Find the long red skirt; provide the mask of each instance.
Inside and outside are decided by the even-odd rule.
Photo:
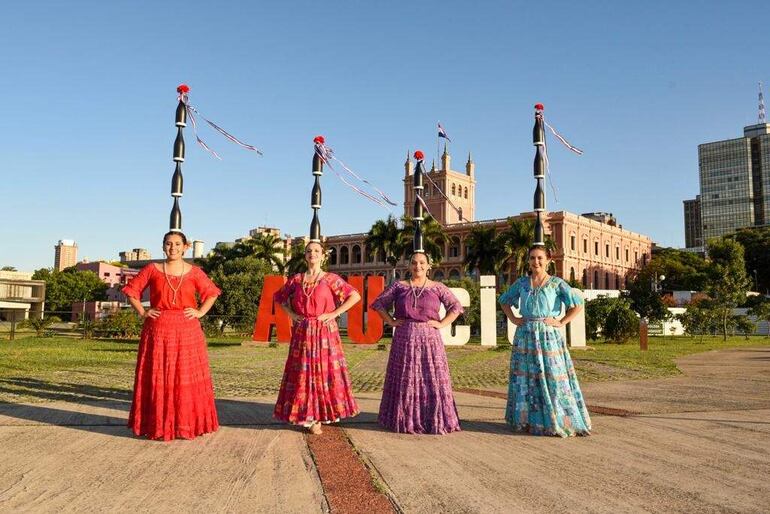
[[[293,327],[291,343],[280,390],[274,413],[276,419],[295,424],[305,424],[317,421],[322,422],[333,422],[342,418],[355,416],[359,411],[351,389],[351,383],[336,322],[332,321],[325,324],[314,319],[306,319]]]
[[[176,438],[191,439],[202,434],[216,431],[219,427],[205,339],[198,319],[185,319],[183,311],[163,311],[158,319],[145,319],[138,351],[133,400],[128,422],[129,428],[138,436],[168,441]]]

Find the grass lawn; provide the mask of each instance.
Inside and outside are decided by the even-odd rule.
[[[79,401],[98,399],[130,399],[137,346],[137,341],[90,340],[26,337],[15,341],[0,341],[0,401],[41,401],[57,399]],[[641,352],[636,341],[624,345],[593,343],[586,350],[573,350],[572,355],[582,381],[613,380],[664,377],[679,373],[673,360],[682,355],[732,347],[770,345],[770,338],[753,337],[748,340],[742,337],[731,338],[725,343],[719,338],[706,338],[702,344],[696,339],[679,337],[675,338],[651,338],[648,352]],[[215,339],[209,342],[209,353],[217,397],[251,396],[276,392],[279,386],[288,345],[280,345],[276,348],[240,346],[240,339]],[[507,384],[510,349],[502,347],[490,349],[471,344],[464,347],[448,347],[447,352],[455,387],[500,388]],[[388,352],[376,350],[376,345],[345,344],[345,349],[355,391],[376,391],[382,388]]]

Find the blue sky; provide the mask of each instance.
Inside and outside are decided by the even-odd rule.
[[[477,173],[477,219],[500,217],[532,209],[532,104],[544,102],[548,121],[586,154],[579,158],[551,141],[551,169],[559,194],[559,204],[549,198],[550,210],[611,211],[626,228],[647,234],[662,245],[683,246],[682,201],[698,191],[697,144],[742,135],[742,127],[757,121],[757,81],[770,82],[768,54],[768,11],[765,2],[603,2],[362,2],[246,2],[47,2],[6,3],[0,12],[0,263],[28,271],[53,265],[53,245],[61,238],[77,240],[80,259],[117,259],[119,251],[143,246],[160,256],[160,238],[168,226],[176,86],[183,81],[191,86],[191,102],[212,120],[264,151],[264,158],[239,149],[207,129],[202,137],[224,157],[218,162],[197,147],[189,129],[183,205],[184,231],[207,245],[245,235],[250,228],[266,224],[298,236],[309,230],[312,138],[322,133],[341,159],[401,201],[403,164],[408,149],[435,153],[435,125],[440,119],[454,142],[449,146],[457,169],[472,151]],[[322,225],[325,234],[365,231],[388,212],[356,195],[328,172],[323,179]]]

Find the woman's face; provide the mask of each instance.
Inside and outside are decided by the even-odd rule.
[[[187,246],[180,235],[172,234],[165,238],[163,248],[164,253],[169,260],[178,260],[182,259],[184,254],[187,249]]]
[[[317,243],[309,243],[305,249],[304,258],[310,268],[316,265],[320,265],[323,261],[324,256],[324,252],[322,246]]]
[[[411,257],[410,264],[410,270],[412,278],[424,278],[430,268],[427,258],[424,253],[416,253]]]
[[[544,249],[537,248],[530,251],[529,256],[529,266],[531,271],[536,274],[547,271],[550,262]]]

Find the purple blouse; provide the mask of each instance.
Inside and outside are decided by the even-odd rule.
[[[443,284],[438,282],[424,288],[421,293],[419,288],[413,288],[396,280],[371,303],[371,309],[388,311],[395,304],[394,318],[420,322],[435,320],[440,321],[439,308],[442,303],[446,309],[447,313],[462,313],[463,309],[455,295]]]

